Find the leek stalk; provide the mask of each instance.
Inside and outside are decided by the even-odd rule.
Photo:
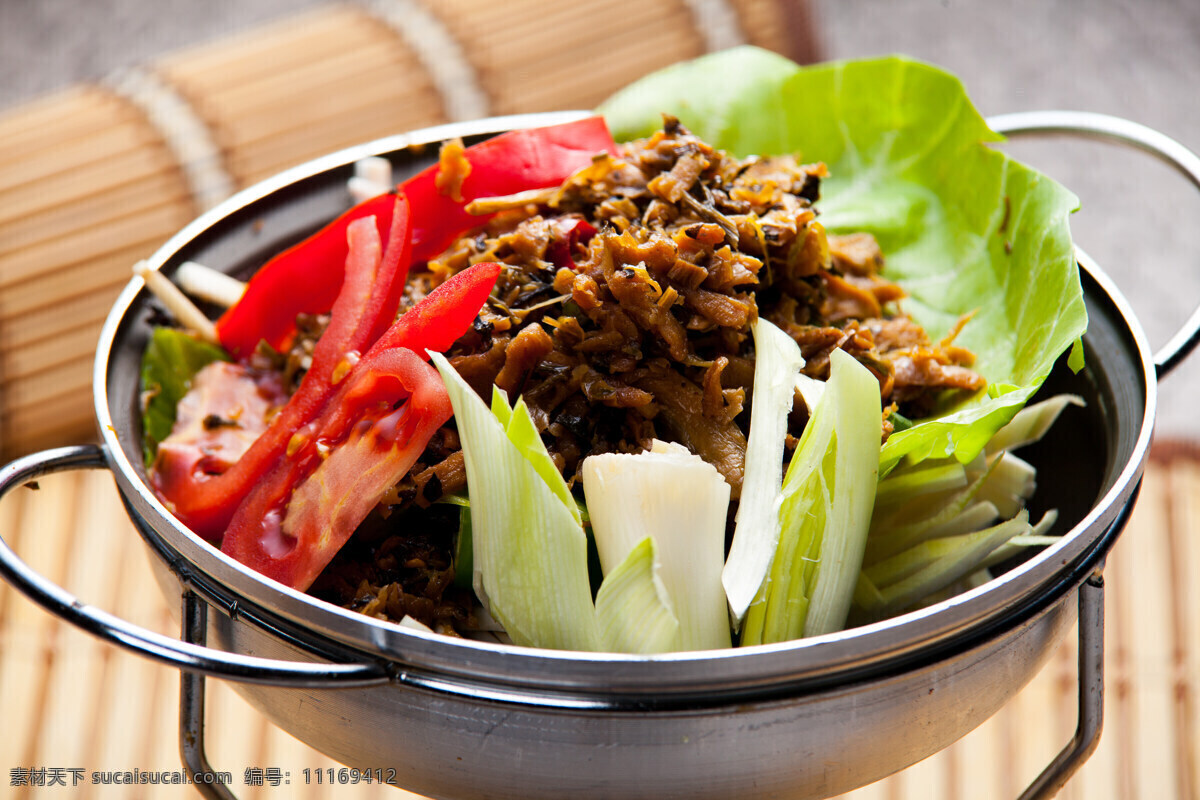
[[[878,382],[873,375],[850,355],[838,349],[831,354],[831,376],[803,435],[784,477],[780,540],[767,578],[747,613],[742,632],[741,644],[769,643],[840,630],[844,625],[857,585],[875,494],[879,466],[881,405]]]
[[[470,493],[472,548],[476,594],[516,644],[553,649],[600,650],[600,640],[589,586],[586,558],[586,542],[578,510],[562,478],[550,461],[522,400],[511,409],[497,389],[490,410],[440,353],[429,353],[450,394],[461,438]]]
[[[724,544],[725,524],[731,488],[715,468],[680,445],[655,441],[650,451],[637,454],[604,454],[587,457],[582,466],[583,484],[594,537],[605,577],[599,593],[606,594],[611,583],[627,568],[623,564],[647,539],[652,541],[655,558],[650,574],[667,598],[662,604],[672,609],[679,626],[675,641],[664,637],[650,644],[656,650],[700,650],[730,647],[729,619],[720,577],[725,557]],[[641,600],[628,599],[625,627],[657,626],[660,634],[665,633],[662,611],[646,587],[636,590]],[[601,627],[611,630],[616,623],[602,620]],[[602,609],[599,594],[596,610]]]
[[[793,338],[765,319],[759,318],[753,328],[756,356],[752,406],[742,491],[735,524],[735,531],[727,560],[721,576],[734,626],[738,626],[767,575],[779,541],[781,527],[780,512],[783,500],[782,485],[782,469],[788,414],[792,409],[799,371],[805,362]],[[806,403],[812,396],[814,405],[823,390],[823,384],[812,381],[822,388],[805,395]]]

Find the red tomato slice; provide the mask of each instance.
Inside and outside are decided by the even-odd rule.
[[[360,364],[364,367],[346,392],[346,403],[320,421],[314,437],[263,479],[235,514],[221,549],[262,574],[300,590],[306,590],[371,511],[412,466],[438,428],[453,415],[450,401],[436,370],[409,349],[385,350]],[[392,409],[396,398],[408,397],[399,408]],[[367,406],[359,416],[352,409]]]

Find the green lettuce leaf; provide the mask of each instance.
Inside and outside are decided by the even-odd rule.
[[[143,453],[147,466],[153,463],[159,443],[169,435],[175,422],[178,403],[190,388],[192,379],[201,368],[214,361],[228,361],[229,357],[222,348],[199,340],[190,334],[174,328],[159,327],[154,329],[149,343],[144,353],[141,368],[141,389],[143,401]]]
[[[737,155],[794,153],[804,161],[824,161],[830,169],[818,207],[830,232],[869,231],[877,237],[886,257],[886,273],[910,294],[902,305],[936,340],[947,334],[962,314],[975,313],[955,342],[976,353],[975,368],[989,381],[989,388],[891,436],[881,455],[881,475],[908,456],[909,461],[953,455],[963,462],[971,460],[1036,391],[1061,353],[1073,345],[1071,368],[1082,367],[1080,339],[1088,324],[1067,219],[1078,206],[1076,196],[1052,180],[986,145],[1003,139],[989,129],[956,77],[932,66],[899,56],[801,67],[752,47],[740,47],[668,68],[627,87],[599,107],[619,140],[643,136],[660,124],[663,111],[674,114],[698,136]]]

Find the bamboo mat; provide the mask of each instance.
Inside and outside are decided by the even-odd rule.
[[[587,4],[520,0],[361,0],[330,5],[120,71],[95,84],[77,86],[0,113],[0,459],[94,436],[89,374],[100,324],[136,263],[192,219],[235,191],[289,167],[337,149],[427,125],[499,114],[592,107],[615,90],[657,68],[732,45],[749,42],[807,61],[815,56],[804,0],[589,0]]]
[[[1200,685],[1200,583],[1188,579],[1200,561],[1200,450],[1156,445],[1134,516],[1107,562],[1106,725],[1097,751],[1059,796],[1072,800],[1200,798],[1196,746],[1200,733],[1194,700]],[[188,787],[93,786],[91,772],[181,770],[177,745],[178,673],[101,643],[48,615],[4,584],[0,589],[0,797],[189,798],[196,796]],[[145,549],[125,515],[110,478],[102,472],[47,476],[38,491],[19,490],[0,504],[0,530],[30,564],[83,599],[135,623],[177,636],[177,629],[149,571]],[[890,778],[849,795],[854,800],[980,800],[1014,798],[1069,739],[1075,724],[1075,641],[1072,633],[1034,680],[989,721],[945,751]],[[242,798],[402,798],[416,795],[377,785],[303,785],[302,772],[339,766],[271,725],[221,681],[209,681],[208,750],[214,769],[230,772],[235,793]],[[11,786],[16,769],[82,769],[83,782],[74,789]],[[248,769],[291,773],[291,785],[246,785]]]

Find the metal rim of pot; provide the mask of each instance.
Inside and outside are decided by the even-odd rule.
[[[77,468],[108,468],[113,472],[130,515],[151,548],[176,573],[184,590],[184,642],[147,631],[85,604],[33,571],[0,538],[0,575],[44,608],[109,642],[185,671],[183,725],[202,732],[202,675],[270,685],[315,688],[396,683],[499,701],[578,709],[705,707],[754,698],[799,696],[832,685],[868,679],[930,661],[996,635],[1028,619],[1080,587],[1080,726],[1075,738],[1029,791],[1038,796],[1061,785],[1097,742],[1102,691],[1102,612],[1097,571],[1132,509],[1149,443],[1156,406],[1156,381],[1171,371],[1200,341],[1200,307],[1153,358],[1136,318],[1110,280],[1080,251],[1082,270],[1113,302],[1135,345],[1145,392],[1143,414],[1127,460],[1088,514],[1058,543],[982,587],[915,613],[835,634],[776,645],[648,658],[598,654],[564,653],[459,641],[407,630],[328,605],[258,576],[188,533],[150,492],[136,463],[123,448],[108,391],[111,350],[144,284],[133,279],[114,305],[101,335],[94,372],[95,404],[103,445],[46,450],[0,468],[0,497],[14,487],[48,473]],[[179,263],[187,245],[228,218],[309,178],[347,167],[362,157],[411,149],[455,136],[482,136],[512,128],[552,124],[580,117],[579,111],[492,119],[430,128],[348,149],[297,167],[235,195],[182,230],[149,260],[152,270]],[[1200,159],[1167,136],[1127,120],[1081,112],[1029,112],[990,118],[989,125],[1002,134],[1074,134],[1132,145],[1161,158],[1200,188]],[[279,662],[203,648],[203,604],[197,597],[334,663],[321,664]],[[201,738],[183,752],[189,765],[205,767]]]

